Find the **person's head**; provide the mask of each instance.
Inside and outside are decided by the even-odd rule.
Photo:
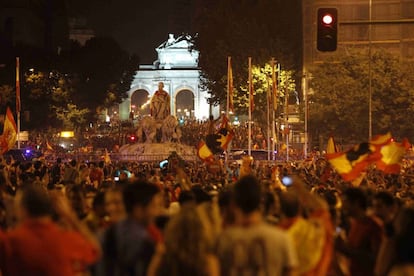
[[[19,221],[31,218],[38,218],[45,217],[53,215],[53,205],[48,193],[45,189],[36,185],[27,185],[20,189],[17,193],[15,201],[15,208],[17,217]]]
[[[190,204],[194,204],[196,201],[194,193],[192,191],[188,191],[184,190],[185,191],[181,191],[178,197],[178,201],[180,205],[181,206],[182,206],[189,203]]]
[[[397,263],[402,264],[414,264],[414,238],[412,234],[412,230],[414,229],[414,207],[403,207],[400,211],[396,217],[394,224],[395,228],[395,239],[396,255]]]
[[[116,222],[124,218],[125,216],[125,207],[124,209],[122,190],[115,188],[111,188],[106,191],[104,196],[105,212],[108,214],[109,218],[112,222]]]
[[[158,88],[159,90],[163,90],[164,86],[164,83],[163,82],[159,82],[158,84]]]
[[[75,211],[79,218],[81,218],[81,219],[86,216],[87,206],[86,202],[85,191],[82,186],[78,185],[72,185],[74,186],[69,186],[67,189],[67,196],[70,202],[72,207]]]
[[[165,232],[166,261],[171,263],[172,267],[184,264],[189,271],[199,270],[200,267],[205,267],[205,255],[212,250],[213,243],[210,236],[214,231],[212,227],[212,221],[206,216],[206,206],[202,205],[187,205],[181,209],[179,213],[173,216],[168,223]],[[180,271],[180,274],[190,275],[191,273],[187,271]],[[171,275],[177,273],[177,271],[171,271]]]
[[[75,167],[77,163],[77,161],[73,159],[74,160],[72,160],[69,162],[70,166]]]
[[[287,192],[282,192],[280,195],[280,201],[281,211],[284,216],[288,218],[292,218],[298,216],[300,211],[300,205],[299,198],[297,194],[291,191],[285,191]]]
[[[377,216],[382,220],[385,222],[389,222],[393,217],[396,210],[396,206],[394,198],[392,194],[388,192],[384,191],[381,191],[374,195],[373,202],[373,210],[376,216]]]
[[[103,192],[97,192],[94,198],[93,197],[92,208],[93,210],[98,217],[102,218],[106,215],[105,204],[105,193]]]
[[[124,182],[122,181],[127,181],[128,179],[128,175],[126,171],[120,171],[119,176],[119,181]]]
[[[251,175],[246,175],[241,178],[235,183],[234,188],[233,195],[234,201],[236,208],[240,210],[244,214],[249,214],[260,209],[261,199],[261,188],[260,184],[258,180],[255,176]]]
[[[135,181],[128,184],[125,188],[123,192],[123,198],[125,209],[128,215],[132,218],[144,224],[148,224],[154,221],[154,220],[161,212],[163,204],[163,200],[162,195],[159,189],[156,185],[149,183],[145,181]]]
[[[344,213],[352,217],[364,214],[365,213],[368,206],[368,200],[367,196],[363,190],[359,188],[349,188],[344,192],[343,197],[343,209]]]

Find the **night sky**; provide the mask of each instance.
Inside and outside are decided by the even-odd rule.
[[[94,0],[68,0],[68,16],[78,16],[86,18],[90,27],[95,31],[97,35],[103,35],[110,36],[116,39],[121,46],[131,54],[137,54],[141,59],[141,63],[150,64],[156,59],[156,55],[155,48],[167,39],[170,32],[174,33],[178,35],[183,32],[190,32],[189,15],[192,0]],[[179,18],[177,23],[175,18]]]

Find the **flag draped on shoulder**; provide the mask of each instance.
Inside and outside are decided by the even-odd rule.
[[[3,133],[1,141],[1,150],[2,154],[13,148],[15,143],[17,139],[17,127],[12,113],[9,107],[7,109],[5,118],[4,123]]]

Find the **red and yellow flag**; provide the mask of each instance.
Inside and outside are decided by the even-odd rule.
[[[229,111],[234,112],[233,93],[233,76],[231,62],[231,58],[229,55],[228,60],[228,67],[227,82],[228,98],[229,104],[228,102]]]
[[[228,146],[233,138],[234,134],[234,132],[231,126],[227,117],[225,115],[222,119],[222,121],[218,133],[220,136],[219,140],[220,144],[220,146],[223,150],[227,150]]]
[[[381,159],[376,162],[376,167],[385,173],[390,174],[396,174],[400,173],[401,167],[401,162],[406,152],[411,146],[406,137],[401,143],[395,142],[391,140],[390,142],[381,147],[380,151],[381,155]]]
[[[46,144],[46,149],[50,151],[53,151],[54,150],[52,146],[47,139]]]
[[[20,65],[19,61],[19,57],[16,57],[16,113],[20,113],[21,109],[20,91],[20,84],[19,75],[20,75],[19,71]]]
[[[9,107],[8,107],[6,112],[6,116],[4,122],[4,126],[3,133],[1,141],[1,150],[2,154],[13,148],[15,143],[17,139],[17,129],[15,121],[12,113]]]
[[[409,145],[408,141],[405,140],[401,143],[396,143],[392,141],[391,133],[385,133],[387,134],[374,136],[368,143],[362,143],[355,146],[351,149],[345,152],[341,152],[328,154],[326,156],[329,162],[332,166],[342,177],[346,181],[352,181],[358,178],[368,165],[375,163],[377,168],[387,173],[398,173],[400,168],[400,163],[405,152]]]
[[[345,181],[351,181],[359,177],[362,172],[372,163],[380,159],[381,155],[375,146],[374,146],[369,143],[363,143],[356,145],[351,149],[345,152],[341,152],[326,154],[326,157],[328,161],[332,166],[341,176]]]
[[[197,150],[197,155],[203,162],[210,163],[214,162],[214,156],[212,152],[208,147],[204,141],[200,141]]]
[[[272,106],[273,104],[273,108],[276,112],[277,109],[278,101],[278,99],[277,82],[275,66],[274,60],[272,58],[272,65],[271,63],[272,69],[272,95],[273,101]]]
[[[335,153],[338,152],[333,136],[330,136],[328,140],[327,145],[326,153],[329,154]]]
[[[254,91],[253,84],[252,69],[252,65],[251,63],[252,59],[250,56],[248,59],[248,81],[249,99],[249,107],[252,113],[254,109]]]

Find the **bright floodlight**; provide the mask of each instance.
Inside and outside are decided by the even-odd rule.
[[[323,23],[328,25],[332,23],[333,21],[333,17],[329,14],[327,14],[323,16],[322,21]]]

